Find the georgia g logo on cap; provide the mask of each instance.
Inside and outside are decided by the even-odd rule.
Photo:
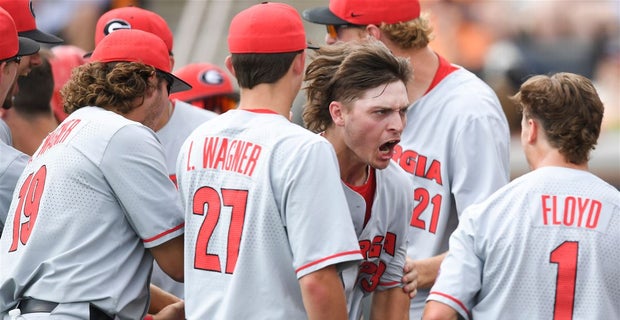
[[[108,22],[105,26],[103,30],[103,31],[106,36],[115,31],[121,29],[131,29],[131,24],[128,22],[124,20],[120,19],[113,19]]]
[[[218,71],[214,70],[208,70],[200,74],[199,80],[203,83],[207,84],[208,85],[218,85],[223,83],[224,79],[223,77]]]

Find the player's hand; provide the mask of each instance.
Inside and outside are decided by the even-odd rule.
[[[160,311],[157,314],[153,315],[153,320],[185,320],[184,307],[184,301],[181,300],[175,303],[169,305],[165,307]]]
[[[413,260],[408,257],[407,256],[405,265],[403,269],[404,275],[402,279],[403,287],[403,291],[408,294],[410,299],[414,297],[417,293],[418,281],[418,271]]]

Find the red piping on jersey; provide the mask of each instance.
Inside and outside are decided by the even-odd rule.
[[[437,56],[439,60],[439,66],[433,79],[429,87],[425,93],[424,92],[425,95],[429,92],[439,83],[447,76],[454,71],[458,70],[459,68],[453,65],[444,58],[438,55]]]
[[[344,252],[330,256],[324,258],[307,264],[300,267],[294,271],[297,273],[304,269],[322,262],[333,258],[343,256],[355,254],[360,254],[361,256],[361,250],[352,250],[354,251],[350,251]]]
[[[428,294],[434,294],[442,296],[451,300],[460,306],[467,314],[470,319],[472,318],[470,311],[469,311],[461,301],[447,294],[442,293],[440,292],[432,291]]]
[[[255,113],[270,114],[279,114],[279,113],[273,110],[269,109],[240,109],[242,110]]]
[[[177,230],[178,230],[183,227],[185,223],[184,222],[179,225],[173,228],[163,232],[153,237],[146,239],[143,240],[143,242],[147,243],[153,241],[162,237]]]

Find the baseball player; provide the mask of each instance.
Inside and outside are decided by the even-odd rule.
[[[210,63],[191,63],[174,72],[176,76],[182,79],[191,85],[192,89],[170,95],[172,100],[177,99],[191,104],[197,107],[215,112],[215,113],[220,114],[232,109],[236,108],[239,99],[239,95],[235,90],[231,79],[226,72],[217,66]]]
[[[168,51],[164,42],[155,35],[139,30],[121,30],[107,37],[99,43],[91,57],[91,63],[81,66],[63,90],[65,109],[71,114],[46,139],[32,157],[18,181],[0,245],[0,317],[10,313],[21,313],[26,319],[34,317],[34,313],[48,313],[56,319],[140,319],[147,311],[149,297],[148,286],[153,257],[167,273],[178,280],[183,280],[183,214],[175,187],[168,177],[162,148],[152,130],[158,115],[168,104],[168,92],[187,89],[188,85],[171,74]]]
[[[535,76],[527,80],[512,99],[520,106],[523,114],[521,125],[521,142],[527,161],[533,171],[518,178],[496,192],[483,202],[469,207],[462,215],[461,222],[450,239],[450,251],[441,266],[441,272],[430,293],[424,315],[424,319],[456,319],[457,314],[467,319],[620,319],[620,271],[617,260],[620,253],[620,191],[588,171],[589,152],[595,148],[600,131],[604,108],[591,81],[583,76],[569,73],[558,73],[550,76]]]
[[[165,111],[160,114],[153,129],[161,143],[166,157],[166,167],[170,178],[176,185],[176,177],[175,168],[177,156],[182,144],[190,133],[199,125],[215,117],[216,113],[206,110],[201,110],[183,101],[171,97]],[[98,20],[96,25],[95,40],[96,44],[100,43],[106,36],[118,30],[137,29],[152,33],[159,37],[165,42],[169,55],[170,68],[174,69],[173,40],[173,34],[165,20],[155,12],[137,7],[122,7],[107,11]],[[177,282],[172,279],[155,262],[152,277],[152,283],[164,290],[180,298],[184,298],[183,289],[183,283]],[[158,310],[150,310],[154,313]]]
[[[290,108],[303,80],[305,61],[306,37],[301,18],[295,9],[286,4],[265,2],[251,6],[237,14],[229,26],[228,43],[231,56],[226,58],[226,66],[237,79],[240,87],[240,105],[197,128],[184,143],[177,162],[178,181],[186,219],[185,294],[187,319],[239,319],[262,318],[295,319],[347,319],[345,295],[337,268],[357,263],[362,257],[340,183],[334,150],[325,139],[289,121]]]
[[[22,56],[36,53],[39,49],[39,45],[35,42],[26,38],[19,37],[15,24],[12,18],[6,10],[0,8],[0,39],[0,102],[5,99],[16,77],[19,63]],[[10,146],[10,130],[0,118],[0,128],[7,128],[0,131],[5,133],[0,135],[0,237],[2,234],[2,230],[9,208],[12,196],[17,180],[28,160],[28,156],[22,153]]]
[[[320,132],[333,146],[338,157],[341,180],[364,259],[361,265],[348,268],[343,273],[350,319],[360,319],[362,313],[361,304],[363,298],[373,291],[372,319],[408,319],[409,297],[403,290],[401,281],[406,258],[408,222],[413,208],[413,200],[410,195],[413,185],[407,175],[391,158],[395,146],[398,142],[406,122],[406,111],[409,104],[406,87],[412,71],[406,59],[394,57],[380,41],[370,41],[363,44],[339,44],[321,48],[306,70],[306,103],[303,116],[305,124],[313,131]],[[333,92],[328,97],[324,92]]]
[[[432,36],[428,14],[420,15],[420,3],[416,0],[330,0],[329,7],[311,9],[303,12],[304,18],[311,22],[327,25],[326,43],[330,44],[339,41],[372,38],[383,41],[394,54],[410,59],[416,76],[407,85],[409,99],[412,103],[407,114],[408,124],[392,157],[412,178],[415,185],[411,193],[415,203],[413,214],[410,221],[407,273],[403,280],[409,284],[405,287],[412,295],[410,319],[420,319],[428,291],[434,282],[441,262],[448,248],[448,238],[458,223],[460,215],[467,206],[482,200],[509,181],[509,159],[510,137],[508,124],[498,99],[490,87],[466,69],[450,63],[427,46]]]

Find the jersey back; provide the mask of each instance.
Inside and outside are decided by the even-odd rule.
[[[543,167],[516,179],[482,203],[468,208],[462,217],[462,221],[450,240],[450,251],[441,267],[440,275],[428,298],[449,304],[464,316],[482,319],[620,319],[620,269],[616,260],[620,253],[620,192],[599,178],[585,171],[556,167]]]
[[[325,267],[361,259],[359,247],[340,183],[335,154],[329,142],[276,114],[235,110],[231,110],[196,129],[183,145],[177,163],[179,189],[185,209],[186,224],[185,247],[185,270],[186,316],[190,319],[235,319],[258,318],[296,319],[306,318],[298,278]]]

